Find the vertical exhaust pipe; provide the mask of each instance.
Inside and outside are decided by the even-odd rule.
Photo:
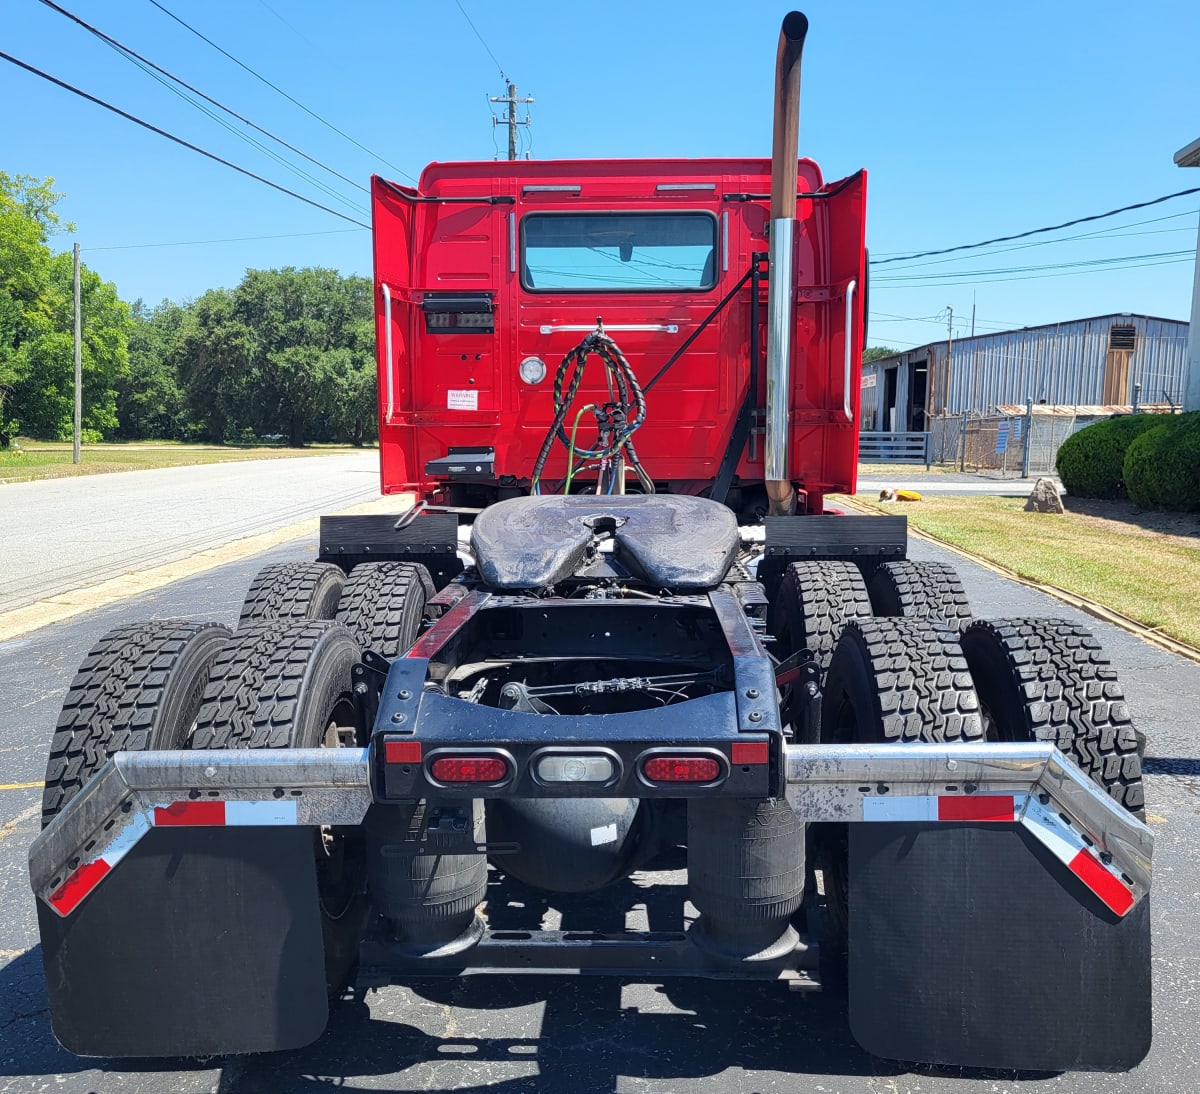
[[[792,11],[783,20],[777,54],[771,185],[767,343],[767,377],[765,455],[765,476],[770,515],[789,515],[794,507],[794,492],[787,473],[790,389],[791,337],[793,324],[794,234],[796,207],[799,109],[802,51],[809,20],[800,12]]]

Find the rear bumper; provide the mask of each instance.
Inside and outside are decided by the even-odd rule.
[[[1050,744],[987,744],[948,745],[808,745],[784,747],[779,765],[783,795],[801,821],[817,823],[891,823],[936,822],[1016,825],[1025,829],[1119,917],[1125,915],[1150,891],[1153,833],[1104,793]],[[118,753],[34,842],[30,852],[30,877],[35,896],[60,916],[69,916],[145,835],[163,827],[359,826],[373,802],[384,801],[385,762],[370,749]],[[477,796],[549,796],[555,791],[524,777],[519,761],[510,786],[470,791]],[[573,784],[571,796],[613,797],[612,785],[589,789]],[[673,795],[645,787],[644,797]],[[746,797],[760,793],[748,784]],[[523,750],[507,749],[517,759]]]

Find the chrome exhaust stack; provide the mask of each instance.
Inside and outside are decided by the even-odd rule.
[[[771,187],[767,338],[765,476],[770,515],[789,515],[793,510],[796,498],[787,472],[791,349],[794,285],[794,233],[796,209],[799,107],[802,50],[809,22],[801,12],[792,11],[783,20],[777,54]]]

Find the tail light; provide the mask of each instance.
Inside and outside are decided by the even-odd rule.
[[[710,754],[682,753],[657,753],[643,760],[641,771],[644,779],[652,784],[675,783],[710,783],[719,779],[724,771],[722,765],[716,757]]]
[[[429,768],[430,777],[435,781],[444,784],[494,784],[503,782],[509,778],[512,770],[509,760],[500,753],[484,753],[442,754],[432,759]]]

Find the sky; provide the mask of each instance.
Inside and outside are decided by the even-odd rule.
[[[1189,319],[1200,193],[1030,239],[933,258],[882,261],[1028,231],[1200,186],[1200,168],[1176,168],[1173,153],[1200,136],[1200,5],[1193,0],[1146,0],[1141,4],[1047,0],[1003,4],[808,0],[799,146],[832,181],[865,166],[869,174],[870,343],[904,348],[944,338],[951,307],[956,337],[978,333],[1122,312]],[[56,0],[59,5],[345,177],[330,174],[225,115],[218,123],[41,0],[0,0],[0,51],[359,222],[370,223],[365,188],[372,172],[409,184],[429,162],[505,156],[506,132],[492,124],[507,78],[534,101],[521,146],[536,158],[770,155],[774,59],[785,4],[662,0],[529,0],[515,5],[453,0]],[[186,301],[213,287],[234,287],[248,267],[321,266],[370,275],[370,232],[198,155],[0,59],[0,170],[55,179],[62,216],[77,228],[52,240],[56,250],[80,242],[85,262],[129,299]],[[250,135],[312,178],[303,177],[242,139]],[[171,18],[172,13],[242,63],[241,67]]]

